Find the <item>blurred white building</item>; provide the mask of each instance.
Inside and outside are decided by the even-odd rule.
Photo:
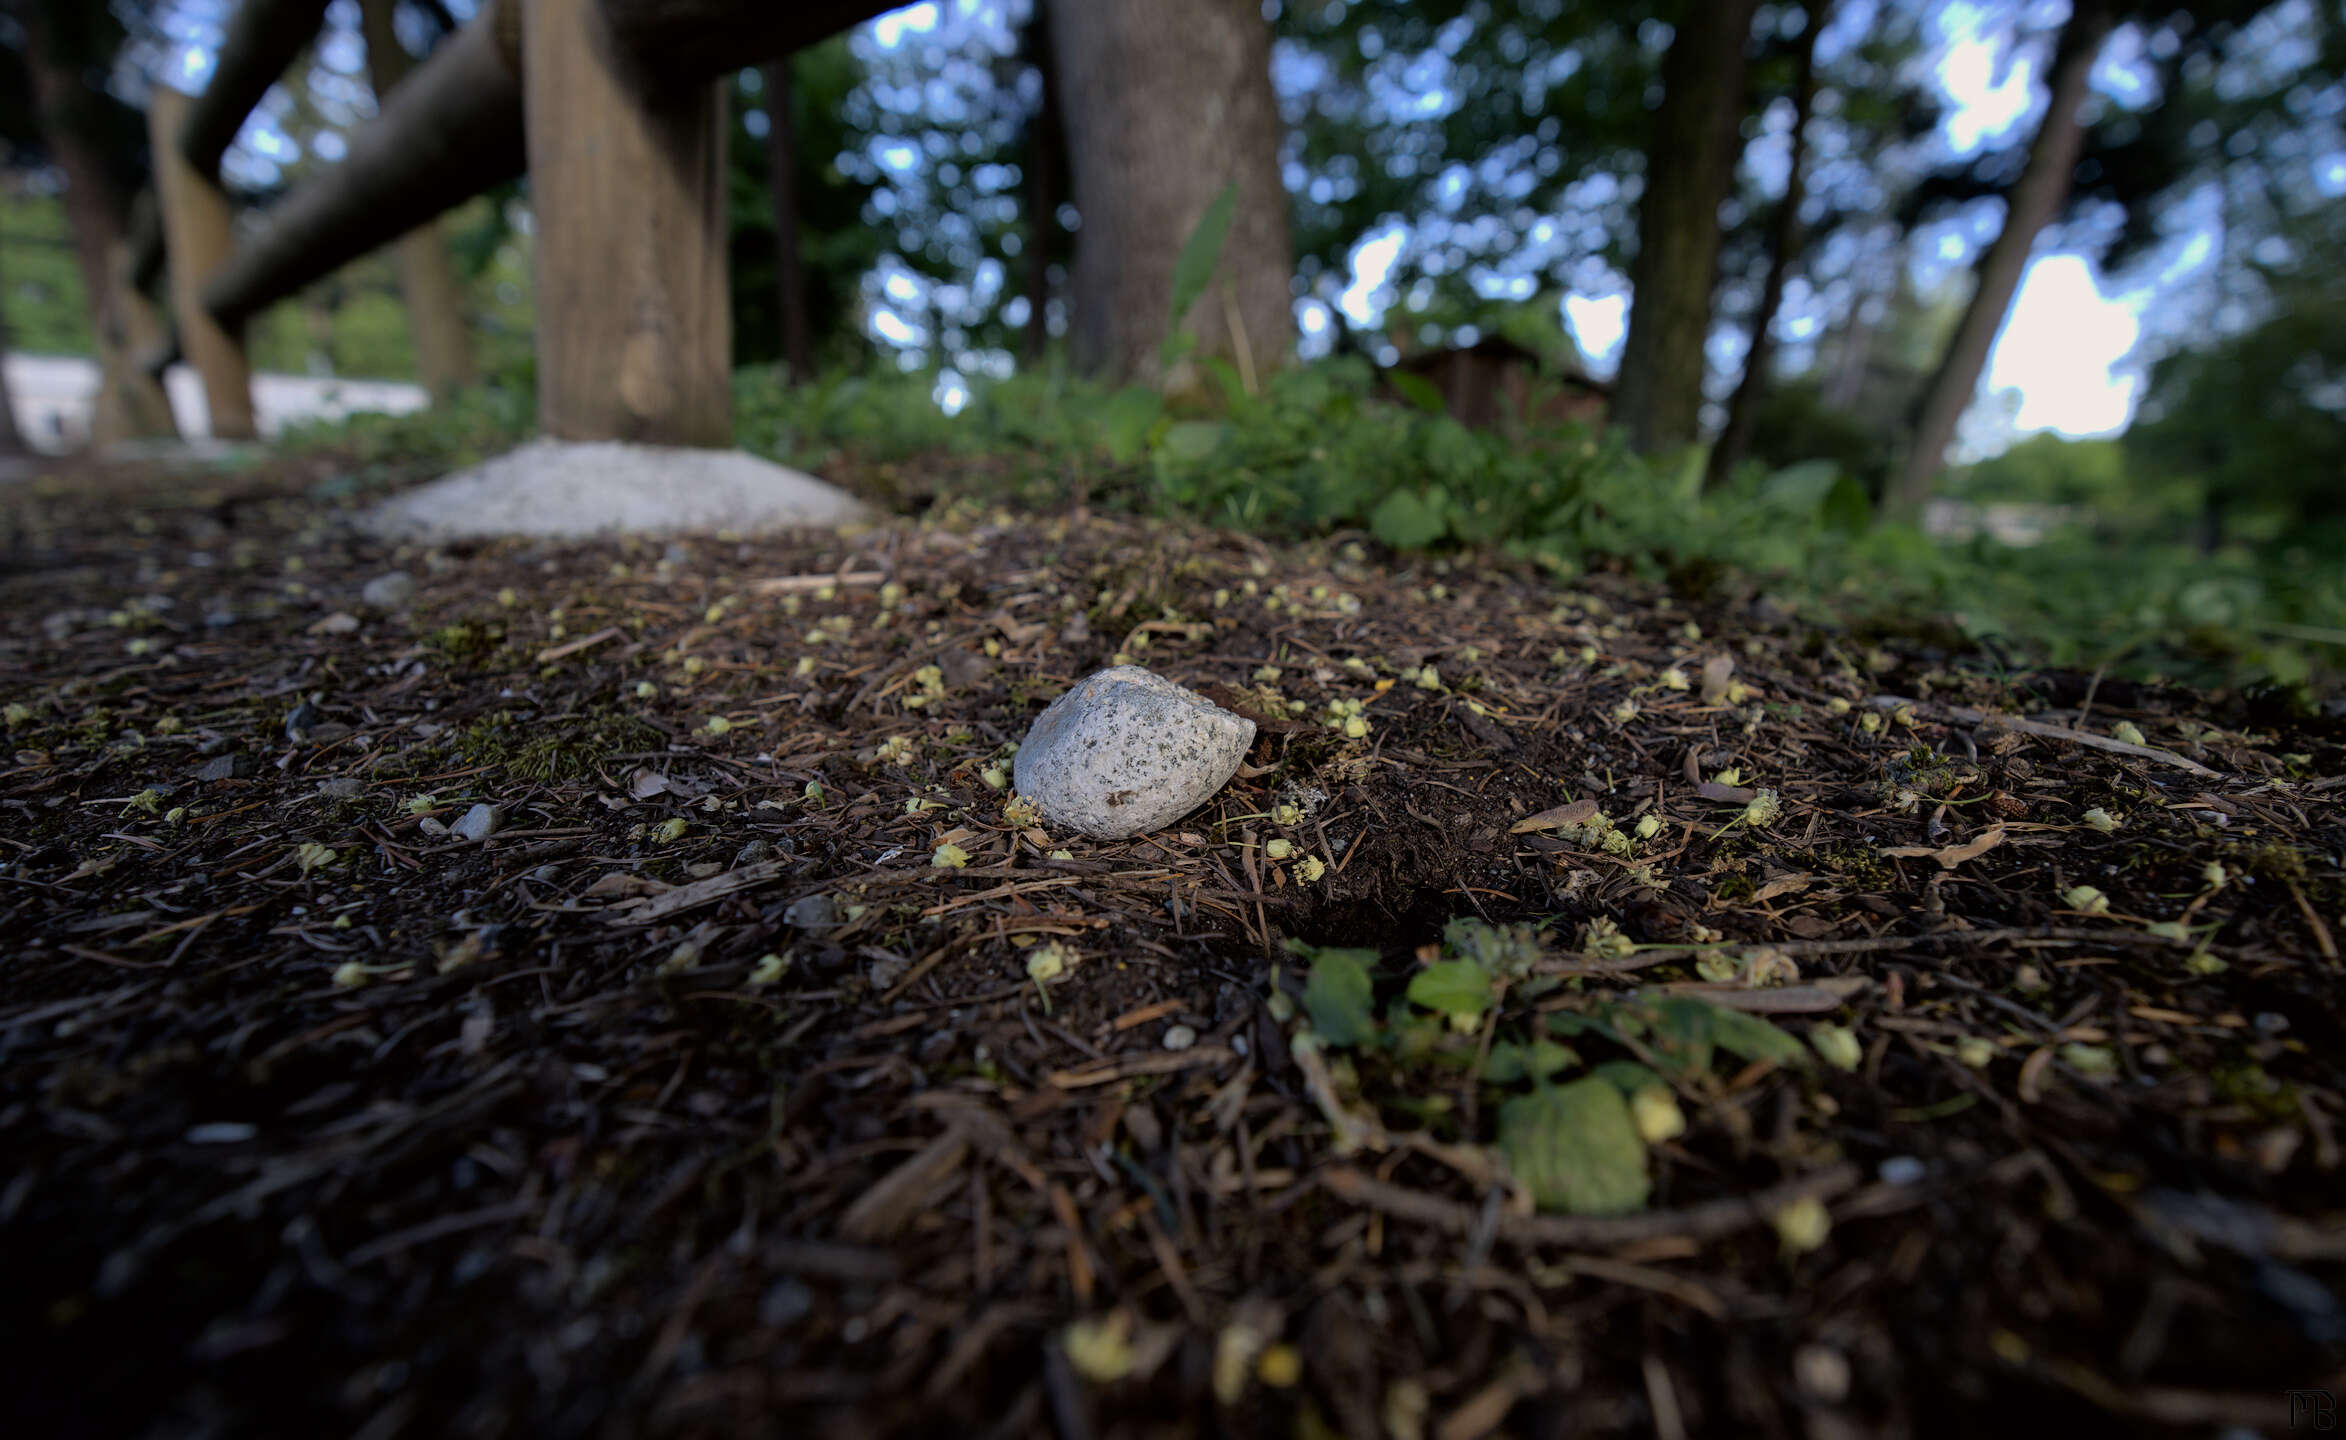
[[[99,384],[99,367],[87,357],[8,353],[5,360],[7,385],[19,431],[36,450],[62,454],[87,444],[92,403]],[[408,382],[258,373],[252,377],[256,418],[262,437],[273,437],[294,421],[338,419],[355,412],[405,413],[425,408],[429,398],[422,386]],[[200,378],[186,365],[174,365],[165,375],[165,388],[182,435],[190,440],[210,437],[208,409]]]

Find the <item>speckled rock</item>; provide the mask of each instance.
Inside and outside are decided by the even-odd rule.
[[[1034,722],[1015,759],[1014,782],[1017,792],[1033,803],[1048,823],[1101,839],[1121,839],[1164,827],[1202,804],[1230,780],[1255,738],[1255,724],[1142,667],[1122,666],[1089,675],[1052,703]]]
[[[470,808],[451,829],[451,833],[465,840],[482,841],[502,827],[503,813],[495,806],[479,802]]]
[[[377,576],[367,582],[361,593],[362,603],[369,608],[386,612],[396,611],[406,606],[415,593],[415,582],[405,570],[393,570]]]

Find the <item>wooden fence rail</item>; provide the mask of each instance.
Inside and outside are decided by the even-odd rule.
[[[730,438],[723,99],[718,77],[805,46],[889,8],[872,0],[490,0],[385,99],[378,117],[351,135],[347,157],[278,200],[224,260],[210,253],[218,160],[277,75],[316,37],[326,0],[244,0],[232,21],[209,89],[155,136],[177,140],[156,164],[175,178],[159,188],[179,345],[203,373],[216,412],[243,381],[242,326],[257,313],[492,187],[529,172],[535,205],[540,427],[557,437],[723,446]],[[153,274],[153,247],[140,245],[133,268]]]

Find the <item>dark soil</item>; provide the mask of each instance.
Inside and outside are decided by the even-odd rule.
[[[2286,1430],[2346,1380],[2341,961],[2346,753],[2338,727],[2251,712],[2233,699],[2039,673],[1795,624],[1760,596],[1471,561],[1389,564],[1349,541],[1288,548],[1176,525],[949,507],[854,538],[389,551],[344,530],[332,460],[235,473],[64,472],[6,491],[0,665],[11,759],[0,773],[0,1338],[8,1435],[1265,1434],[1313,1436],[2114,1433]],[[1458,1064],[1293,1054],[1307,942],[1375,947],[1382,1010],[1458,917],[1543,923],[1544,957],[1494,1026],[1689,990],[1804,1034],[1829,1021],[1855,1032],[1856,1065],[1730,1062],[1677,1077],[1687,1133],[1654,1147],[1652,1207],[1619,1221],[1532,1216],[1486,1148],[1504,1089]],[[1043,703],[1120,651],[1266,722],[1241,779],[1171,832],[1110,846],[1037,831],[988,780]],[[1587,798],[1637,842],[1518,822]],[[1709,973],[1764,943],[1797,974],[1767,990]],[[377,614],[358,592],[389,568],[413,572],[412,603]],[[1821,1199],[1829,1234],[1780,1237],[1780,1215]],[[476,802],[502,811],[486,841],[449,834]],[[1028,963],[1050,944],[1067,968],[1046,986]],[[1481,1066],[1491,1029],[1440,1053]]]

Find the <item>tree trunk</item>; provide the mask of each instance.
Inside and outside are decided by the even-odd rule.
[[[464,312],[463,292],[455,274],[436,218],[411,231],[393,245],[393,260],[409,321],[419,378],[435,399],[442,400],[476,379],[474,354]],[[379,103],[404,80],[414,63],[397,38],[394,22],[396,0],[362,0],[361,15],[370,79]]]
[[[113,296],[122,324],[118,379],[113,392],[120,397],[130,436],[179,436],[179,428],[159,371],[151,370],[145,361],[168,343],[169,332],[155,304],[136,282],[134,244],[128,237],[117,241],[109,258],[114,284]],[[150,202],[152,192],[141,192]]]
[[[2023,172],[2007,196],[2007,217],[1999,234],[1978,263],[1976,290],[1920,405],[1913,442],[1889,497],[1893,512],[1907,516],[1918,513],[1940,471],[1961,416],[1969,406],[1990,353],[2026,269],[2035,240],[2066,203],[2084,138],[2080,114],[2094,60],[2114,23],[2109,0],[2077,0],[2059,38],[2050,77],[2050,101]]]
[[[159,84],[150,93],[148,113],[157,198],[166,235],[172,312],[184,355],[203,380],[210,436],[249,441],[257,433],[242,323],[225,327],[203,304],[205,279],[219,269],[233,249],[231,217],[227,200],[216,185],[199,174],[172,143],[191,104],[189,96]]]
[[[1718,212],[1733,183],[1747,75],[1746,45],[1757,0],[1720,0],[1684,6],[1662,67],[1663,95],[1648,147],[1638,222],[1639,249],[1631,268],[1632,304],[1612,415],[1638,451],[1650,453],[1673,449],[1696,441],[1720,240]]]
[[[113,255],[126,234],[127,206],[88,127],[93,100],[81,76],[54,48],[50,29],[38,6],[22,6],[17,13],[27,38],[25,57],[42,139],[67,179],[63,204],[72,233],[101,380],[92,413],[91,444],[96,449],[132,436],[176,433],[161,387],[132,363],[126,323],[113,268]]]
[[[771,199],[777,250],[777,285],[784,356],[793,382],[804,383],[814,375],[814,357],[806,280],[801,255],[796,173],[796,138],[792,60],[786,56],[763,66],[769,121],[768,147]]]
[[[1817,0],[1809,5],[1796,63],[1793,120],[1785,191],[1771,225],[1768,265],[1760,299],[1752,323],[1744,371],[1731,401],[1727,423],[1709,457],[1705,485],[1710,489],[1725,483],[1748,452],[1759,403],[1766,393],[1773,348],[1772,325],[1779,311],[1791,262],[1801,247],[1803,231],[1799,216],[1805,197],[1805,135],[1816,97],[1815,52],[1818,36],[1830,18],[1831,0]]]
[[[1198,339],[1195,355],[1230,357],[1247,376],[1285,362],[1293,337],[1288,203],[1277,156],[1283,128],[1269,74],[1271,30],[1255,0],[1051,0],[1054,61],[1065,111],[1075,205],[1080,215],[1072,285],[1071,358],[1076,369],[1117,381],[1188,383],[1186,377],[1161,375],[1159,350],[1167,334],[1175,258],[1214,199],[1235,180],[1237,205],[1211,284],[1183,323]]]
[[[1049,344],[1048,313],[1051,259],[1062,231],[1057,215],[1064,191],[1063,177],[1066,159],[1066,140],[1047,4],[1036,4],[1023,39],[1029,57],[1036,67],[1040,83],[1039,105],[1028,126],[1027,160],[1026,288],[1029,309],[1024,333],[1023,362],[1031,366],[1042,362]]]
[[[730,323],[728,304],[724,97],[714,81],[652,95],[640,87],[607,32],[596,0],[527,0],[523,52],[529,172],[537,224],[535,248],[538,398],[540,427],[554,438],[722,448],[731,444]]]

